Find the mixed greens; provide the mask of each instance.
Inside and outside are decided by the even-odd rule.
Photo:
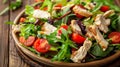
[[[88,62],[90,61],[102,59],[111,55],[115,53],[119,50],[120,50],[120,38],[119,40],[120,34],[120,16],[119,11],[120,13],[120,7],[119,7],[115,5],[113,0],[65,0],[36,0],[36,2],[40,2],[34,6],[26,5],[25,9],[25,13],[19,20],[19,24],[15,25],[20,27],[19,28],[19,40],[22,45],[23,46],[27,49],[36,54],[40,56],[45,56],[43,57],[49,58],[53,61],[75,62]]]

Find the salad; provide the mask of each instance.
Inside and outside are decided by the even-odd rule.
[[[96,60],[104,59],[104,58],[114,54],[115,53],[120,49],[120,9],[119,7],[115,5],[113,0],[34,0],[37,2],[34,6],[28,5],[25,6],[25,11],[24,15],[22,15],[18,22],[18,24],[14,25],[14,29],[13,30],[18,33],[19,39],[20,44],[21,42],[21,46],[25,47],[25,48],[39,56],[45,57],[51,59],[51,61],[73,62],[74,63],[83,63]]]

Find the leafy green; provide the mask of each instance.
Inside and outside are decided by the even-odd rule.
[[[32,6],[28,5],[26,5],[25,8],[25,14],[29,15],[33,15],[34,8]]]
[[[40,26],[36,26],[33,24],[22,24],[20,36],[25,36],[23,37],[28,38],[30,36],[36,36],[37,31],[41,30],[40,29]]]
[[[70,40],[68,34],[70,34],[70,31],[66,31],[65,29],[62,29],[62,33],[60,37],[62,38],[59,38],[55,37],[57,34],[57,32],[55,32],[47,36],[46,37],[49,43],[53,44],[57,43],[61,43],[61,47],[60,50],[57,54],[57,55],[54,56],[52,60],[55,61],[55,60],[60,61],[69,61],[70,59],[70,54],[71,56],[70,51],[70,47],[72,47],[77,49],[77,48],[74,43]]]
[[[115,48],[115,50],[120,50],[120,44],[110,44],[110,46]]]
[[[112,9],[116,11],[120,12],[120,8],[116,5],[114,4],[114,0],[94,0],[92,1],[96,2],[96,6],[95,7],[92,11],[93,12],[95,12],[99,10],[102,5],[107,5]]]
[[[98,3],[95,7],[92,12],[95,12],[99,10],[103,4],[104,3]]]
[[[16,2],[14,2],[10,3],[10,9],[15,10],[21,6],[22,2],[21,0],[16,0]]]
[[[111,19],[111,23],[109,27],[111,29],[118,31],[120,31],[120,15],[114,14],[116,15],[114,15],[110,17]]]
[[[26,22],[34,23],[36,20],[34,17],[29,15],[30,16],[26,17],[25,23]]]
[[[28,5],[26,5],[25,8],[25,14],[28,15],[26,18],[25,22],[31,22],[32,23],[36,21],[36,20],[33,16],[34,8],[32,6]]]
[[[39,8],[42,9],[47,6],[48,8],[48,12],[52,13],[50,12],[52,12],[53,2],[52,4],[51,0],[45,0],[41,7]]]
[[[90,52],[90,53],[97,57],[97,58],[101,58],[105,57],[109,55],[112,50],[113,52],[113,47],[109,46],[106,51],[103,51],[101,47],[97,44],[95,44],[91,47]]]
[[[14,2],[10,3],[10,6],[5,8],[5,9],[0,12],[0,15],[2,15],[8,11],[9,10],[15,10],[21,6],[22,5],[22,1],[20,0],[16,0],[16,2]],[[5,1],[4,0],[4,2],[5,2]]]

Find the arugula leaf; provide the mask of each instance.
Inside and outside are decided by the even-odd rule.
[[[53,57],[52,61],[56,61],[54,60],[61,61],[69,61],[70,59],[71,52],[70,51],[70,47],[76,48],[77,50],[77,48],[74,43],[70,40],[68,34],[71,32],[69,32],[64,29],[62,29],[62,31],[61,38],[59,39],[55,37],[57,33],[57,32],[50,34],[49,37],[47,35],[47,39],[50,43],[51,40],[51,43],[57,43],[57,42],[61,43],[61,47],[59,52],[58,50],[58,53]]]
[[[34,8],[32,6],[28,5],[26,5],[25,8],[25,14],[30,15],[32,15],[34,10]]]
[[[52,12],[53,2],[52,4],[51,0],[45,0],[41,7],[39,8],[42,9],[47,6],[48,8],[48,12],[52,13],[50,12]]]
[[[117,31],[120,31],[120,15],[114,14],[116,15],[113,15],[109,18],[111,18],[111,24],[110,24],[109,28]]]
[[[54,60],[61,61],[66,61],[70,60],[70,54],[71,56],[70,52],[70,48],[68,44],[62,44],[61,50],[59,51],[57,55],[56,54],[52,60],[53,62]]]
[[[36,26],[33,24],[22,24],[20,36],[25,36],[23,37],[28,38],[30,36],[36,36],[37,31],[41,30],[40,29],[40,26]]]
[[[96,1],[96,5],[95,8],[91,11],[94,12],[95,12],[99,10],[102,5],[107,5],[112,9],[116,11],[120,12],[120,8],[116,5],[114,4],[114,0],[94,0],[95,3]]]
[[[99,10],[103,4],[103,2],[102,4],[101,2],[97,4],[92,11],[93,12],[95,12]]]

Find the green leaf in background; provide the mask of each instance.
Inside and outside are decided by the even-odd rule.
[[[4,5],[8,0],[3,0]]]
[[[15,10],[21,6],[22,5],[22,1],[20,0],[16,0],[16,2],[14,2],[10,3],[10,8],[11,10]]]
[[[10,21],[6,21],[8,22],[5,22],[5,24],[8,24],[13,25],[14,23]]]
[[[15,10],[21,6],[22,5],[22,1],[20,0],[16,0],[16,2],[11,2],[9,7],[7,7],[3,10],[0,12],[0,16],[7,12],[7,11],[11,10]],[[2,2],[6,2],[6,0],[5,0]]]
[[[6,8],[0,12],[0,16],[7,12],[9,9],[9,7]]]

